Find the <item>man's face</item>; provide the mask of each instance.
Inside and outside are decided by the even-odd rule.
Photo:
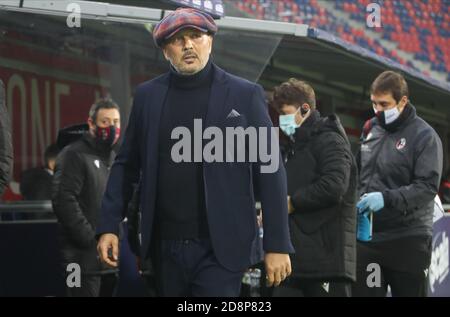
[[[96,127],[105,128],[109,127],[114,125],[116,128],[120,128],[120,114],[118,110],[116,109],[100,109],[97,114],[96,122],[94,123],[92,119],[90,117],[88,120],[89,127],[91,132],[94,136]]]
[[[203,69],[207,63],[212,49],[212,36],[208,35],[208,34],[192,28],[188,28],[180,31],[166,41],[162,49],[165,57],[180,74],[187,75],[192,75],[197,73]]]
[[[52,171],[54,171],[56,163],[56,158],[52,158],[48,160],[47,168],[51,170]]]
[[[397,103],[390,92],[388,93],[383,93],[371,94],[371,99],[373,107],[377,112],[389,110],[398,107],[399,111],[402,112],[408,101],[408,98],[404,95],[398,104]]]
[[[299,125],[305,120],[306,116],[307,115],[302,115],[301,112],[300,108],[296,105],[284,104],[281,108],[281,113],[284,115],[296,114],[295,117],[296,124]],[[301,106],[302,109],[306,110],[310,110],[310,106],[306,103]]]

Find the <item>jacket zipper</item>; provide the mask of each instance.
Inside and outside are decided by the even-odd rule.
[[[373,178],[374,172],[377,166],[376,164],[372,164],[374,165],[373,166],[371,170],[371,175],[369,181],[366,186],[364,193],[367,193],[368,189],[369,186]],[[387,137],[387,135],[384,135],[380,142],[381,144],[381,145],[378,151],[375,156],[374,161],[376,163],[379,155],[382,149],[382,147],[384,143],[384,141]]]
[[[371,175],[369,181],[366,186],[364,193],[367,193],[369,185],[370,185],[373,178],[374,172],[377,166],[376,163],[379,155],[382,149],[384,142],[388,135],[384,135],[381,140],[380,142],[381,146],[380,146],[378,151],[375,156],[374,161],[375,165],[374,163],[373,166],[371,170]],[[373,220],[372,221],[372,233],[373,231]],[[373,219],[373,215],[372,218]]]

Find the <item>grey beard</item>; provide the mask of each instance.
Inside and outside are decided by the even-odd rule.
[[[176,71],[178,73],[181,75],[186,76],[191,76],[196,74],[202,71],[207,64],[209,59],[202,65],[201,69],[198,70],[194,72],[186,72],[180,71],[177,67],[176,68],[170,60],[170,63],[171,67],[173,67]]]

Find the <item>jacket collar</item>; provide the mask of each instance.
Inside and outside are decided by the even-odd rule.
[[[314,128],[319,120],[320,120],[320,112],[317,110],[312,110],[311,114],[300,127],[296,129],[295,136],[294,134],[295,143],[300,143],[307,142],[311,136],[313,132]]]
[[[108,160],[111,156],[113,152],[114,147],[105,147],[105,146],[98,143],[95,137],[94,137],[88,132],[87,132],[83,135],[82,139],[88,146],[90,148],[98,155],[103,159]]]
[[[217,125],[222,119],[226,101],[228,96],[229,90],[227,83],[227,73],[219,67],[213,63],[213,81],[211,86],[211,90],[208,104],[206,120],[206,127]]]
[[[416,110],[414,106],[410,103],[408,103],[402,112],[397,120],[390,124],[382,127],[385,130],[392,133],[397,131],[408,125],[416,116]]]

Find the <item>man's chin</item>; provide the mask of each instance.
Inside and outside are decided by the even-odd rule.
[[[200,67],[196,65],[185,65],[187,66],[180,67],[179,72],[184,75],[193,75],[197,73],[201,70],[201,67]]]

